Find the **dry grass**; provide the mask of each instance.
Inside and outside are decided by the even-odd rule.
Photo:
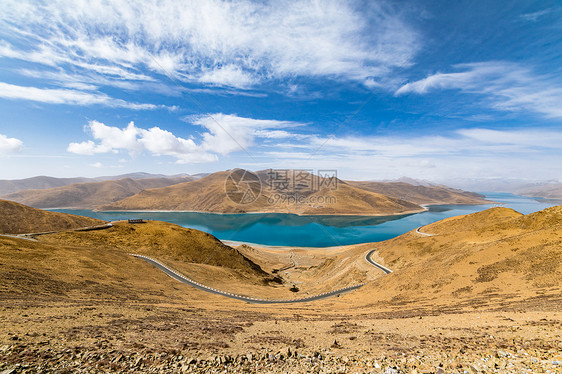
[[[465,216],[449,218],[424,227],[424,232],[436,234],[431,237],[425,237],[411,232],[378,245],[378,255],[395,271],[392,275],[380,279],[356,293],[357,299],[361,298],[360,294],[367,291],[377,296],[370,301],[381,300],[399,305],[441,306],[445,305],[470,306],[476,308],[495,308],[507,305],[528,302],[529,308],[550,300],[555,306],[561,302],[562,261],[562,207],[556,207],[525,216],[506,208],[496,208]]]
[[[104,224],[105,221],[86,217],[60,213],[44,211],[13,202],[4,200],[0,200],[0,233],[9,234],[15,234],[37,232],[57,231],[77,228]]]
[[[177,262],[202,264],[231,269],[253,279],[265,279],[269,276],[256,264],[244,256],[237,250],[224,244],[213,236],[198,230],[184,228],[170,223],[153,221],[137,224],[132,224],[125,222],[115,222],[111,228],[103,230],[82,232],[66,232],[41,236],[43,241],[64,246],[70,246],[84,248],[95,248],[99,250],[117,250],[127,253],[141,254],[164,260],[169,260]]]

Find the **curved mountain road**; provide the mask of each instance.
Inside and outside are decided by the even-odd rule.
[[[367,253],[365,258],[367,262],[368,262],[372,265],[378,268],[387,274],[393,273],[391,272],[393,271],[376,262],[372,260],[371,256],[376,250],[375,248]]]
[[[338,295],[355,290],[365,285],[366,283],[346,287],[316,295],[292,299],[281,299],[277,300],[271,299],[264,299],[230,293],[207,286],[188,278],[154,259],[147,256],[136,254],[128,254],[130,255],[144,260],[151,264],[172,278],[185,284],[190,285],[200,290],[231,298],[251,303],[260,304],[291,303],[298,303],[314,301],[323,299]],[[367,253],[365,258],[367,262],[383,271],[386,275],[391,273],[393,271],[377,263],[370,258],[375,249],[373,249]]]
[[[263,299],[230,293],[206,286],[182,275],[156,260],[146,256],[135,254],[130,254],[130,255],[144,260],[150,263],[163,272],[172,278],[201,290],[227,297],[251,303],[262,304],[289,303],[297,303],[314,301],[323,299],[334,296],[357,289],[365,285],[365,283],[359,284],[312,296],[300,298],[279,300],[267,299]]]
[[[423,227],[424,226],[419,226],[421,227],[416,228],[415,232],[421,235],[426,236],[434,236],[434,234],[426,233],[420,231]]]

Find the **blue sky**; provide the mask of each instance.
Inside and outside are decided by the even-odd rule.
[[[3,1],[0,5],[0,179],[12,179],[38,175],[67,176],[98,176],[140,171],[167,174],[209,172],[239,167],[255,170],[273,168],[337,169],[340,177],[354,179],[390,179],[404,176],[444,182],[457,178],[511,178],[546,180],[562,178],[562,7],[559,1],[377,1],[274,1],[270,2],[180,1]]]

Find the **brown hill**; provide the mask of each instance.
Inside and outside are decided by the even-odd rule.
[[[233,171],[217,172],[198,180],[162,188],[146,190],[135,195],[112,204],[101,206],[101,210],[177,210],[225,213],[268,212],[303,214],[303,215],[326,214],[387,215],[424,211],[419,205],[395,198],[357,188],[338,180],[336,186],[332,185],[320,188],[307,188],[294,183],[294,175],[288,182],[290,186],[297,186],[286,191],[271,186],[267,179],[266,171],[257,172],[259,179],[249,184],[237,183],[247,175],[246,170],[236,169]],[[246,203],[248,196],[252,197],[249,203]],[[244,189],[247,184],[250,189]]]
[[[345,182],[355,187],[382,194],[419,204],[486,204],[491,202],[485,200],[484,195],[451,188],[444,186],[431,186],[417,185],[401,182],[380,182],[358,181],[347,181]]]
[[[61,213],[44,211],[26,206],[15,202],[0,200],[0,233],[9,234],[31,233],[64,230],[98,225],[106,223],[104,221],[91,218]]]
[[[145,189],[163,187],[189,181],[191,177],[176,177],[174,178],[150,178],[134,180],[130,178],[97,182],[70,184],[72,185],[46,189],[25,190],[3,196],[2,198],[38,208],[93,208],[99,205],[108,204],[125,198],[133,195]]]
[[[433,308],[444,305],[459,307],[496,307],[525,302],[528,307],[536,306],[549,300],[561,301],[562,267],[562,205],[527,215],[523,215],[507,208],[495,208],[465,216],[454,217],[423,227],[422,231],[435,236],[427,237],[411,232],[377,245],[376,258],[395,271],[390,275],[379,279],[358,292],[356,296],[365,298],[365,293],[379,296],[370,299],[397,304]]]
[[[64,232],[42,236],[40,240],[54,244],[94,248],[101,250],[118,250],[151,256],[159,259],[166,258],[185,263],[196,263],[235,269],[244,273],[263,276],[268,275],[260,267],[245,257],[237,250],[224,244],[212,235],[198,230],[185,228],[171,223],[155,221],[149,221],[139,224],[130,224],[126,222],[114,222],[113,227],[103,230],[75,232]]]
[[[40,241],[33,241],[12,237],[0,237],[0,279],[0,294],[6,299],[20,296],[24,298],[54,296],[94,300],[102,293],[104,301],[117,299],[124,301],[160,298],[164,303],[177,298],[172,296],[179,285],[182,291],[180,295],[186,294],[184,306],[194,299],[209,299],[210,294],[182,285],[143,260],[127,255],[131,252],[151,256],[196,280],[223,289],[241,292],[247,287],[262,288],[270,284],[280,287],[275,279],[235,249],[225,245],[211,235],[195,230],[186,229],[169,223],[151,221],[143,224],[116,223],[113,227],[103,230],[74,232],[70,231],[39,236]],[[232,281],[243,284],[242,288],[234,289]]]

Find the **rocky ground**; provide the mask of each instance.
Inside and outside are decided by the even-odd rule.
[[[363,352],[341,355],[334,349],[313,351],[286,348],[278,351],[265,349],[244,354],[226,355],[199,354],[195,352],[186,352],[175,350],[164,350],[157,352],[140,351],[135,353],[103,348],[92,350],[78,346],[58,351],[48,348],[48,344],[32,345],[14,342],[0,347],[2,362],[0,368],[2,374],[21,373],[60,373],[83,372],[87,373],[110,372],[153,372],[213,373],[234,372],[276,373],[283,372],[346,373],[487,373],[495,372],[508,373],[558,373],[562,371],[562,356],[553,349],[520,349],[516,351],[496,349],[489,349],[483,352],[475,352],[469,349],[456,352],[403,352],[399,354],[391,352],[386,355]]]
[[[39,306],[34,302],[1,303],[0,314],[3,328],[0,337],[0,373],[71,373],[128,372],[273,373],[284,372],[347,373],[562,373],[561,312],[535,311],[440,312],[414,314],[406,313],[363,315],[355,311],[322,313],[317,308],[295,307],[261,307],[232,302],[221,305],[209,305],[214,311],[202,309],[198,306],[120,304],[58,303],[48,306]]]

